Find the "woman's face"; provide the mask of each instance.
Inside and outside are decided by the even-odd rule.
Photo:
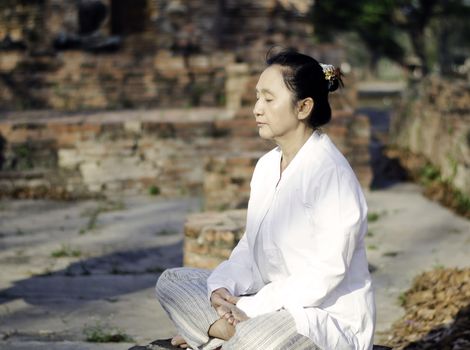
[[[279,65],[271,65],[264,70],[260,76],[256,88],[257,101],[254,107],[253,111],[259,130],[260,137],[273,140],[284,139],[293,131],[298,127],[301,122],[296,115],[292,105],[292,93],[285,85]]]

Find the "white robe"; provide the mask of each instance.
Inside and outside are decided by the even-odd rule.
[[[285,308],[290,312],[295,320],[298,332],[310,338],[322,349],[372,349],[375,320],[375,304],[364,244],[364,238],[367,231],[367,205],[359,183],[349,164],[327,135],[314,132],[301,148],[281,175],[280,168],[282,152],[279,146],[262,156],[257,163],[252,177],[250,197],[248,205],[246,231],[229,258],[214,270],[208,280],[208,293],[223,286],[235,295],[256,294],[242,297],[236,305],[251,317]],[[253,255],[255,239],[269,208],[269,234],[262,237],[264,256],[257,258],[271,282],[264,283]]]

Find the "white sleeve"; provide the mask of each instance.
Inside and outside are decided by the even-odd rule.
[[[245,294],[250,289],[253,280],[251,266],[251,257],[245,231],[245,233],[232,252],[228,260],[223,262],[212,272],[207,281],[208,296],[209,298],[213,291],[223,287],[229,290],[233,295],[237,295]]]
[[[213,270],[207,281],[208,298],[209,298],[214,290],[222,287],[228,289],[231,294],[236,296],[248,293],[253,283],[252,266],[252,256],[248,245],[247,236],[247,232],[245,232],[241,239],[233,250],[228,260],[224,261]],[[256,165],[250,183],[250,191],[251,191],[256,175],[259,170],[260,159]]]
[[[314,200],[306,209],[309,214],[309,234],[302,243],[297,245],[292,253],[302,256],[306,263],[299,267],[289,276],[284,279],[267,284],[255,295],[241,298],[236,305],[251,317],[285,308],[289,310],[298,310],[303,307],[318,306],[339,284],[344,277],[352,258],[364,218],[364,208],[361,199],[361,190],[354,175],[350,170],[334,167],[326,170],[314,181],[319,185],[308,193]]]

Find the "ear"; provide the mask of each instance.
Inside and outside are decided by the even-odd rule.
[[[307,118],[310,114],[312,110],[314,107],[314,100],[310,97],[308,97],[298,102],[298,113],[297,117],[299,120],[303,120]]]

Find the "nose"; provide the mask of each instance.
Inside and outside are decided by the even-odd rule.
[[[262,115],[262,109],[261,102],[260,104],[261,99],[258,99],[255,104],[253,109],[253,113],[255,117]]]

